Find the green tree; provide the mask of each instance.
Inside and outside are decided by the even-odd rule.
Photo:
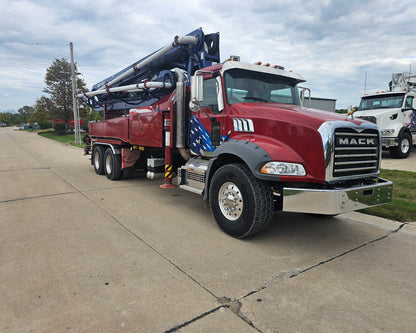
[[[49,98],[53,106],[47,109],[53,119],[65,120],[64,121],[67,127],[70,120],[73,119],[72,92],[71,69],[70,63],[64,58],[60,59],[55,59],[51,66],[47,70],[45,77],[45,81],[46,87],[43,91],[49,95]],[[85,82],[81,79],[77,77],[77,86],[78,90],[86,91]],[[76,69],[75,65],[75,70],[78,75]]]
[[[9,111],[5,111],[0,113],[0,122],[3,123],[7,124],[8,126],[17,125],[22,123],[20,114],[13,111],[14,112]]]
[[[30,106],[23,106],[22,108],[18,109],[17,120],[18,118],[18,123],[27,123],[30,121],[29,119],[33,110],[34,109]]]
[[[51,121],[51,114],[53,114],[53,110],[54,106],[50,98],[43,96],[36,100],[36,103],[32,110],[29,120],[32,123],[38,123],[42,129],[45,128],[50,127]]]
[[[103,117],[101,113],[88,106],[84,108],[88,111],[86,112],[84,117],[89,121],[103,120]]]
[[[9,112],[1,112],[0,115],[0,122],[2,123],[6,123],[4,124],[10,125],[12,124],[12,120],[11,113]]]

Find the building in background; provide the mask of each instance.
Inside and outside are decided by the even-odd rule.
[[[307,107],[328,111],[335,112],[336,106],[336,99],[320,98],[315,97],[311,97],[309,102],[308,98],[305,98],[305,106]]]

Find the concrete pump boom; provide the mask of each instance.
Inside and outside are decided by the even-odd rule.
[[[105,108],[109,111],[133,107],[150,105],[167,93],[169,89],[174,88],[177,80],[176,76],[170,71],[174,68],[178,68],[184,70],[187,75],[185,80],[188,85],[190,76],[197,70],[219,62],[219,33],[205,35],[200,28],[183,37],[175,36],[173,42],[143,58],[119,72],[101,81],[93,86],[92,91],[78,94],[77,97],[81,99],[99,112]]]

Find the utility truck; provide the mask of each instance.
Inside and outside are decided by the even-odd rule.
[[[352,115],[356,118],[363,119],[376,123],[380,129],[383,149],[389,150],[392,157],[399,158],[407,158],[411,152],[412,145],[416,145],[416,74],[402,73],[392,73],[392,80],[389,84],[389,88],[387,91],[377,92],[376,94],[366,95],[362,97],[358,110]]]
[[[238,238],[251,236],[265,229],[275,211],[303,212],[315,214],[334,215],[390,202],[392,194],[392,183],[378,177],[381,151],[379,130],[375,124],[362,120],[348,120],[342,115],[301,107],[298,84],[306,81],[301,76],[282,67],[241,62],[237,56],[232,56],[227,61],[220,63],[219,46],[219,33],[205,34],[200,28],[183,37],[175,37],[171,43],[114,75],[96,84],[90,92],[77,95],[95,109],[104,113],[104,120],[88,123],[92,146],[92,164],[97,174],[105,174],[110,181],[122,178],[125,172],[133,168],[142,169],[150,179],[164,178],[162,188],[178,187],[200,195],[209,202],[213,216],[221,229],[228,234]]]

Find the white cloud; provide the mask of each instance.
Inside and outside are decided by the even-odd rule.
[[[337,99],[337,107],[345,107],[350,104],[357,105],[364,88],[364,78],[367,71],[367,89],[384,89],[391,77],[391,73],[407,71],[411,63],[416,70],[416,38],[414,34],[412,17],[416,17],[416,4],[409,0],[394,2],[385,0],[317,1],[310,2],[300,1],[264,0],[260,2],[252,0],[231,1],[213,0],[208,3],[198,0],[190,0],[159,2],[139,2],[131,0],[91,2],[86,0],[61,1],[57,0],[23,0],[3,3],[0,18],[0,109],[17,109],[26,104],[34,104],[35,100],[42,95],[44,73],[55,58],[69,58],[69,41],[74,42],[76,62],[88,87],[170,42],[175,35],[183,35],[202,26],[205,32],[220,32],[220,45],[222,60],[232,54],[240,55],[243,61],[253,62],[259,60],[281,65],[297,72],[306,78],[314,96]]]

